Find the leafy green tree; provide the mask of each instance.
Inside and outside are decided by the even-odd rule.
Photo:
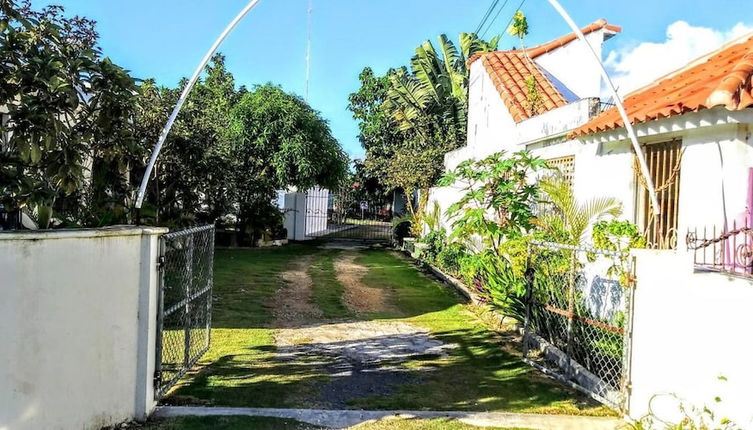
[[[529,181],[535,172],[548,168],[545,161],[532,155],[527,151],[519,151],[508,157],[503,151],[479,161],[468,160],[460,164],[456,170],[447,173],[438,183],[442,186],[457,185],[465,191],[461,199],[448,208],[446,215],[452,222],[453,231],[450,237],[465,243],[477,245],[480,251],[464,258],[462,271],[468,283],[481,286],[482,290],[505,314],[521,318],[524,313],[522,298],[525,290],[524,275],[526,261],[528,233],[532,232],[536,225],[534,209],[540,195],[539,184]]]
[[[240,99],[240,92],[236,90],[233,76],[226,70],[224,56],[216,54],[206,69],[206,75],[194,88],[179,115],[157,163],[154,183],[148,197],[149,206],[160,211],[154,211],[155,221],[161,224],[172,225],[212,222],[230,211],[235,194],[232,179],[227,168],[228,160],[232,158],[227,132],[227,127],[231,120],[231,111]],[[141,101],[137,119],[138,136],[146,147],[153,145],[178,98],[182,88],[187,82],[183,79],[179,88],[156,87],[154,80],[145,80],[141,86]]]
[[[272,190],[292,187],[307,189],[316,185],[336,190],[346,177],[348,162],[347,156],[332,135],[327,122],[300,97],[285,92],[280,88],[269,83],[255,88],[244,95],[233,110],[230,131],[230,151],[233,155],[232,164],[228,166],[233,172],[239,210],[237,214],[240,229],[247,229],[251,220],[251,213],[258,204],[259,196]]]
[[[467,60],[476,53],[496,50],[499,39],[499,35],[487,43],[472,33],[460,33],[460,50],[443,34],[438,37],[438,51],[430,40],[416,48],[416,55],[411,59],[410,71],[404,67],[394,70],[389,74],[390,86],[384,108],[393,121],[404,131],[411,131],[425,140],[438,140],[450,147],[456,147],[465,143],[467,115],[467,95],[469,75],[467,67]]]
[[[428,40],[417,48],[409,69],[405,67],[389,71],[386,76],[376,77],[368,67],[360,74],[361,88],[350,97],[350,108],[361,127],[360,140],[366,151],[365,165],[390,187],[403,189],[408,197],[408,210],[413,220],[412,227],[413,235],[420,235],[423,214],[428,202],[428,192],[443,173],[443,158],[446,153],[465,144],[466,136],[468,73],[467,59],[474,54],[496,49],[498,36],[488,42],[479,39],[475,34],[463,33],[460,37],[460,50],[444,34],[439,37],[439,50]],[[419,198],[415,205],[412,197],[417,191]]]
[[[548,168],[545,161],[532,155],[527,151],[519,151],[507,158],[504,150],[479,161],[468,160],[462,163],[453,171],[447,173],[439,182],[439,186],[459,185],[464,193],[460,200],[449,207],[446,216],[453,220],[453,237],[468,240],[474,237],[480,237],[485,247],[498,251],[504,241],[521,237],[535,227],[535,219],[534,208],[540,197],[540,189],[538,183],[530,181],[530,176],[535,172]]]
[[[45,216],[41,223],[46,227],[54,207],[63,218],[95,206],[111,205],[118,208],[125,219],[129,184],[132,179],[128,173],[131,165],[142,157],[142,153],[133,135],[132,120],[136,102],[136,84],[126,71],[104,58],[96,45],[97,35],[93,21],[78,17],[66,18],[62,7],[52,6],[38,12],[31,9],[29,1],[6,0],[0,3],[0,104],[7,112],[1,130],[5,137],[0,154],[0,198],[7,209],[27,208]]]
[[[354,197],[357,201],[366,201],[371,203],[386,202],[391,202],[392,198],[391,189],[381,181],[379,177],[375,176],[372,172],[367,169],[365,164],[360,160],[354,160],[352,164],[352,170],[349,181],[352,186],[355,190]]]

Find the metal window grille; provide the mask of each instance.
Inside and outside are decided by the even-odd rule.
[[[667,142],[648,145],[645,148],[645,156],[648,166],[649,173],[656,188],[658,201],[661,208],[661,214],[656,215],[651,205],[647,190],[639,174],[637,182],[642,185],[639,191],[639,222],[643,229],[645,239],[648,247],[659,249],[676,249],[678,236],[679,194],[680,190],[681,140],[674,140]]]
[[[573,186],[574,182],[574,158],[576,158],[572,155],[570,156],[560,157],[546,160],[548,165],[553,168],[559,171],[563,180],[571,187]]]
[[[190,370],[208,349],[210,344],[214,247],[215,229],[212,225],[183,230],[163,235],[160,241],[160,284],[158,314],[157,349],[155,380],[156,398],[161,398]]]
[[[526,361],[549,374],[574,385],[603,403],[617,410],[624,410],[627,400],[629,359],[632,261],[627,254],[595,249],[589,247],[535,242],[531,247],[527,274],[526,315],[524,327],[524,354]]]
[[[552,168],[556,170],[556,173],[549,172],[544,174],[540,179],[541,180],[556,178],[560,178],[572,189],[574,182],[574,155],[549,159],[546,160],[547,164]],[[535,214],[539,217],[554,213],[556,210],[552,203],[545,199],[535,203],[533,208]]]

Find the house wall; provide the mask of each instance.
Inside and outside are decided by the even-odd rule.
[[[535,58],[535,62],[579,98],[600,97],[601,79],[599,68],[587,46],[577,39],[564,46]],[[600,57],[606,33],[603,29],[585,35],[586,39]]]
[[[513,152],[525,149],[530,146],[536,156],[540,154],[544,158],[552,158],[582,151],[581,145],[577,142],[565,142],[547,146],[535,142],[562,135],[562,141],[567,132],[587,122],[598,110],[598,99],[586,99],[580,100],[521,122],[515,123],[480,60],[471,64],[471,74],[469,92],[468,137],[467,145],[445,155],[445,170],[452,170],[463,161],[471,159],[477,160],[501,151]],[[462,197],[461,186],[431,188],[429,202],[431,208],[433,200],[438,202],[443,212]],[[449,222],[444,220],[445,228],[449,229]]]
[[[747,126],[743,124],[731,124],[693,130],[683,136],[683,150],[680,177],[680,189],[678,231],[681,246],[687,229],[702,229],[706,226],[710,231],[715,226],[718,232],[724,228],[725,220],[731,230],[733,222],[744,223],[750,190],[748,182],[749,171],[753,164],[753,143],[747,134]]]
[[[585,144],[573,140],[549,146],[533,145],[529,147],[533,155],[545,159],[551,159],[569,156],[574,156],[573,194],[580,201],[587,201],[594,198],[607,197],[615,198],[622,202],[623,212],[622,218],[634,221],[635,205],[635,180],[633,168],[633,156],[629,145],[624,142],[597,144]]]
[[[710,237],[715,227],[717,234],[725,229],[725,221],[729,230],[735,222],[739,226],[745,223],[748,212],[748,198],[752,191],[749,184],[749,177],[753,164],[753,140],[746,124],[732,123],[669,132],[641,138],[640,143],[648,145],[674,139],[682,140],[678,226],[675,242],[678,248],[685,248],[685,236],[689,230],[698,230],[700,234],[705,226]],[[577,199],[584,201],[598,197],[613,197],[619,199],[623,206],[622,219],[638,222],[637,184],[635,174],[634,158],[631,144],[626,140],[594,142],[569,141],[548,145],[544,142],[507,148],[515,151],[527,147],[535,156],[545,159],[574,156],[574,193]],[[439,201],[443,209],[460,198],[460,193],[451,189],[433,189],[431,198]],[[456,152],[451,156],[468,155],[474,152]]]
[[[0,340],[0,429],[97,429],[127,420],[145,419],[155,405],[153,396],[158,280],[158,236],[168,230],[156,228],[118,227],[103,229],[66,231],[0,232]]]
[[[710,236],[714,227],[717,232],[723,231],[725,220],[731,230],[734,221],[739,225],[745,222],[749,192],[749,173],[753,165],[753,143],[746,124],[734,123],[702,127],[656,134],[639,138],[640,143],[648,145],[678,139],[682,142],[682,154],[678,210],[678,223],[675,243],[677,248],[684,249],[686,233],[690,230],[707,228]],[[533,151],[538,157],[549,158],[575,154],[575,196],[582,200],[600,196],[616,197],[623,202],[623,218],[638,223],[637,190],[640,186],[636,181],[633,151],[628,140],[620,140],[558,145]]]
[[[750,305],[753,301],[753,281],[714,273],[693,272],[692,254],[681,251],[636,250],[636,285],[633,301],[633,330],[631,352],[631,380],[632,390],[629,400],[629,415],[637,419],[648,413],[649,403],[657,417],[668,418],[676,417],[678,401],[666,394],[672,393],[688,406],[702,407],[708,406],[720,417],[727,417],[743,428],[753,428],[753,374],[750,370],[751,356],[751,344],[745,328],[753,327],[753,315],[750,311]],[[717,396],[723,400],[719,403],[713,400]],[[726,382],[718,380],[720,376],[727,378]]]
[[[513,140],[515,123],[485,69],[481,61],[475,61],[471,66],[469,88],[468,124],[467,133],[467,145],[459,150],[448,153],[445,158],[445,167],[449,170],[454,169],[460,162],[472,158],[480,158],[507,148],[513,147],[517,142]]]

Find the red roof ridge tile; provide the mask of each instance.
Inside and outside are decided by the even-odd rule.
[[[576,33],[571,32],[551,41],[532,47],[526,49],[529,55],[532,59],[566,45],[577,39]],[[581,32],[585,35],[601,29],[605,29],[614,33],[618,33],[622,31],[621,27],[613,25],[607,23],[606,19],[601,18],[586,26],[581,28]],[[468,67],[473,63],[484,55],[494,52],[523,52],[523,50],[508,50],[506,51],[495,51],[475,53],[468,58],[466,62]]]
[[[549,52],[566,45],[577,39],[577,35],[573,32],[572,32],[549,42],[527,49],[531,58],[535,58]],[[586,35],[598,30],[605,29],[612,32],[617,33],[622,31],[621,27],[608,24],[605,18],[601,18],[586,26],[581,29],[581,32]]]

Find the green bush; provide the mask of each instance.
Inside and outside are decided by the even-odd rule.
[[[460,271],[461,263],[462,258],[466,255],[466,250],[464,246],[459,243],[450,243],[445,246],[438,254],[436,258],[436,264],[443,270],[453,275],[458,275]]]
[[[422,252],[422,259],[430,263],[435,263],[439,254],[443,251],[446,245],[447,235],[444,229],[432,230],[422,238],[421,242],[429,246]]]

